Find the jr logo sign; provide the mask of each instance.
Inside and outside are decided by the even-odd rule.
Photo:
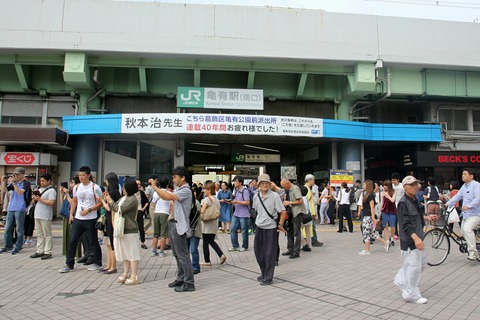
[[[177,107],[184,108],[204,108],[204,88],[178,87],[178,94]]]

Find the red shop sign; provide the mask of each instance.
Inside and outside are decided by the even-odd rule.
[[[10,165],[32,165],[36,159],[35,154],[31,153],[10,153],[10,152],[5,154],[4,158],[5,164]]]

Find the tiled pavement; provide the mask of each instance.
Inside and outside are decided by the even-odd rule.
[[[26,246],[20,255],[0,254],[0,319],[135,319],[139,318],[172,319],[392,319],[478,319],[480,315],[480,262],[470,262],[455,247],[445,263],[437,267],[428,267],[423,274],[422,292],[430,301],[425,305],[417,305],[403,302],[398,289],[391,283],[401,263],[398,244],[387,254],[379,244],[373,244],[371,256],[359,256],[358,251],[362,249],[361,235],[356,224],[354,233],[339,234],[331,226],[318,226],[320,240],[325,243],[324,247],[313,248],[312,252],[301,254],[301,259],[291,260],[282,256],[272,286],[262,287],[257,283],[258,269],[253,252],[227,252],[230,242],[229,234],[220,234],[218,240],[227,257],[226,265],[218,266],[218,258],[212,256],[213,268],[204,268],[195,278],[197,292],[176,293],[166,285],[174,279],[175,263],[170,251],[166,258],[150,257],[149,250],[144,250],[140,268],[141,285],[129,287],[115,283],[118,275],[104,275],[91,271],[82,265],[77,267],[73,273],[61,274],[56,271],[65,264],[61,255],[62,227],[59,221],[55,223],[54,259],[42,261],[28,258],[35,251],[34,246]],[[285,249],[286,238],[281,236],[281,247]],[[3,230],[0,234],[0,246],[3,246]],[[254,236],[249,237],[252,246]],[[152,240],[147,238],[147,245]]]

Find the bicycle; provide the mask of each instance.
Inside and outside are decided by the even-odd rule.
[[[448,216],[451,211],[449,210],[456,210],[453,206],[447,210],[442,210],[441,214],[446,218],[443,227],[444,228],[436,227],[426,232],[423,238],[424,243],[424,247],[427,253],[427,263],[431,266],[437,266],[444,262],[450,252],[451,245],[449,240],[452,239],[459,247],[459,252],[468,254],[467,244],[463,236],[458,235],[453,231],[451,231],[448,223]],[[480,226],[478,226],[474,231],[477,249],[480,251]],[[476,260],[480,262],[480,256]]]

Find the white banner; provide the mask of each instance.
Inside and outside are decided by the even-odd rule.
[[[143,133],[152,134],[161,133],[204,134],[259,135],[282,136],[315,137],[323,137],[323,119],[315,118],[285,117],[280,116],[256,115],[216,114],[198,114],[176,113],[152,113],[150,114],[122,114],[121,133]]]

